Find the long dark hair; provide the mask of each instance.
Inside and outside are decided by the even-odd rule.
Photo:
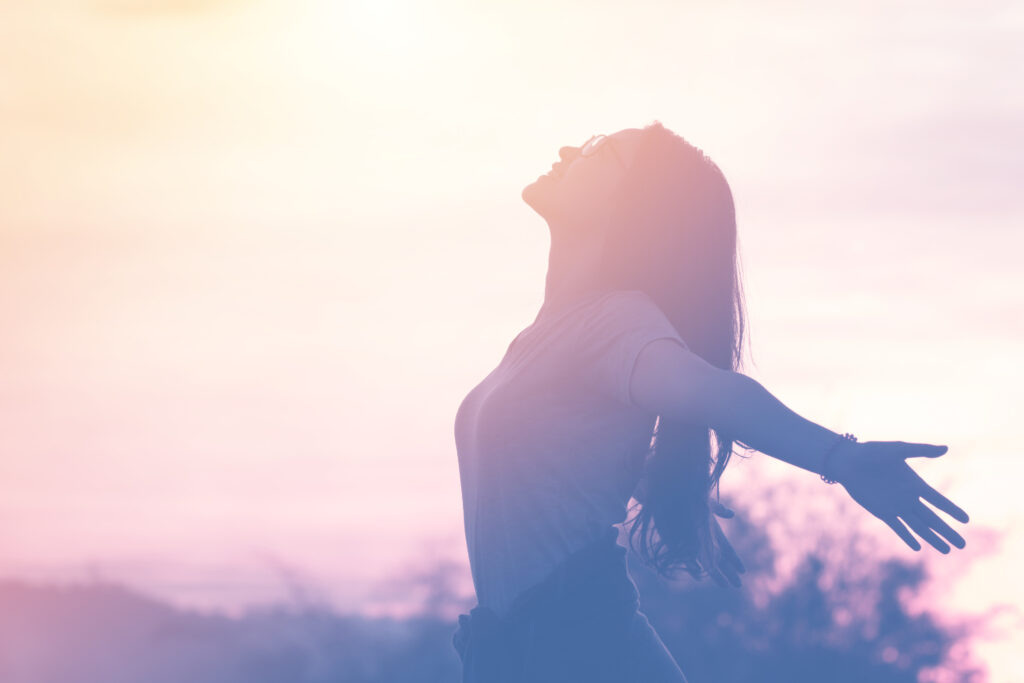
[[[656,121],[643,129],[643,136],[628,175],[615,202],[616,209],[600,272],[609,288],[644,290],[672,323],[690,350],[715,367],[736,371],[741,363],[745,316],[738,257],[735,211],[731,191],[721,170],[704,153]],[[657,418],[640,485],[634,494],[636,514],[628,521],[630,544],[645,563],[667,578],[680,568],[699,580],[718,564],[719,549],[711,527],[709,500],[733,452],[734,438],[704,425],[671,421]]]

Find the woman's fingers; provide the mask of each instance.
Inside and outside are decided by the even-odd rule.
[[[741,585],[740,579],[735,567],[727,561],[722,561],[716,571],[716,581],[719,585],[724,587],[730,584],[737,587]]]
[[[915,509],[916,516],[955,546],[962,549],[966,544],[965,540],[932,510],[923,504],[919,504]]]
[[[937,457],[942,455],[948,451],[948,447],[944,445],[935,445],[910,443],[912,444],[905,444],[905,448],[906,454],[902,457]]]
[[[900,519],[894,517],[890,519],[883,518],[882,521],[890,527],[909,547],[915,551],[921,551],[921,545],[906,528]]]
[[[712,524],[713,532],[718,542],[719,550],[719,556],[715,567],[709,572],[719,585],[724,587],[728,585],[722,581],[726,581],[736,587],[742,586],[739,574],[747,571],[735,550],[716,521],[712,517]]]
[[[730,518],[735,515],[734,511],[718,502],[719,501],[710,501],[710,506],[715,515],[725,518]]]
[[[919,518],[915,512],[910,512],[899,515],[914,532],[918,534],[922,539],[930,544],[945,555],[951,551],[949,545],[944,541],[929,528],[926,523]]]
[[[739,573],[745,573],[746,569],[739,556],[721,528],[715,520],[713,525],[713,529],[719,545],[721,556],[725,562],[735,567]]]
[[[723,557],[734,566],[739,573],[745,573],[746,569],[737,553],[731,544],[723,538],[722,549]]]
[[[740,578],[737,572],[731,567],[727,573],[728,581],[735,587],[741,587],[742,583]]]
[[[929,485],[925,484],[919,496],[947,514],[955,519],[963,523],[969,522],[969,515],[963,510],[951,502],[951,501]]]
[[[718,585],[722,587],[727,587],[730,582],[723,570],[719,567],[714,567],[709,573],[711,577],[715,582]]]

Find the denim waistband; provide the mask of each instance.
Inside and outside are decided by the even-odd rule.
[[[618,530],[609,526],[599,539],[579,549],[563,561],[542,580],[517,596],[504,617],[499,617],[490,607],[478,605],[458,618],[458,628],[452,637],[452,643],[463,663],[463,683],[511,683],[521,681],[528,667],[538,667],[532,674],[532,679],[540,680],[538,670],[550,675],[551,680],[622,681],[617,668],[623,643],[633,617],[639,606],[636,586],[628,574],[625,557],[627,549],[617,544]]]

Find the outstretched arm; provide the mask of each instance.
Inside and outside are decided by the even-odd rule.
[[[708,425],[763,453],[814,473],[821,474],[824,454],[842,437],[792,411],[755,380],[742,374],[716,368],[670,339],[659,339],[648,344],[637,357],[630,383],[631,398],[637,406],[671,420]],[[965,540],[919,499],[923,498],[961,522],[968,522],[968,515],[921,479],[904,461],[909,457],[937,457],[946,452],[946,447],[898,442],[873,442],[857,443],[843,440],[831,454],[830,475],[842,484],[854,500],[885,523],[915,551],[921,546],[903,525],[907,525],[942,553],[949,552],[949,547],[935,532],[943,535],[959,548],[965,547]]]

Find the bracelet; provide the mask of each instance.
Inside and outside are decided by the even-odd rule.
[[[819,477],[825,482],[829,484],[834,484],[837,480],[827,477],[825,473],[828,469],[828,461],[829,457],[843,441],[857,442],[857,438],[852,433],[844,433],[841,437],[837,439],[828,449],[823,457],[822,464],[822,472]]]

